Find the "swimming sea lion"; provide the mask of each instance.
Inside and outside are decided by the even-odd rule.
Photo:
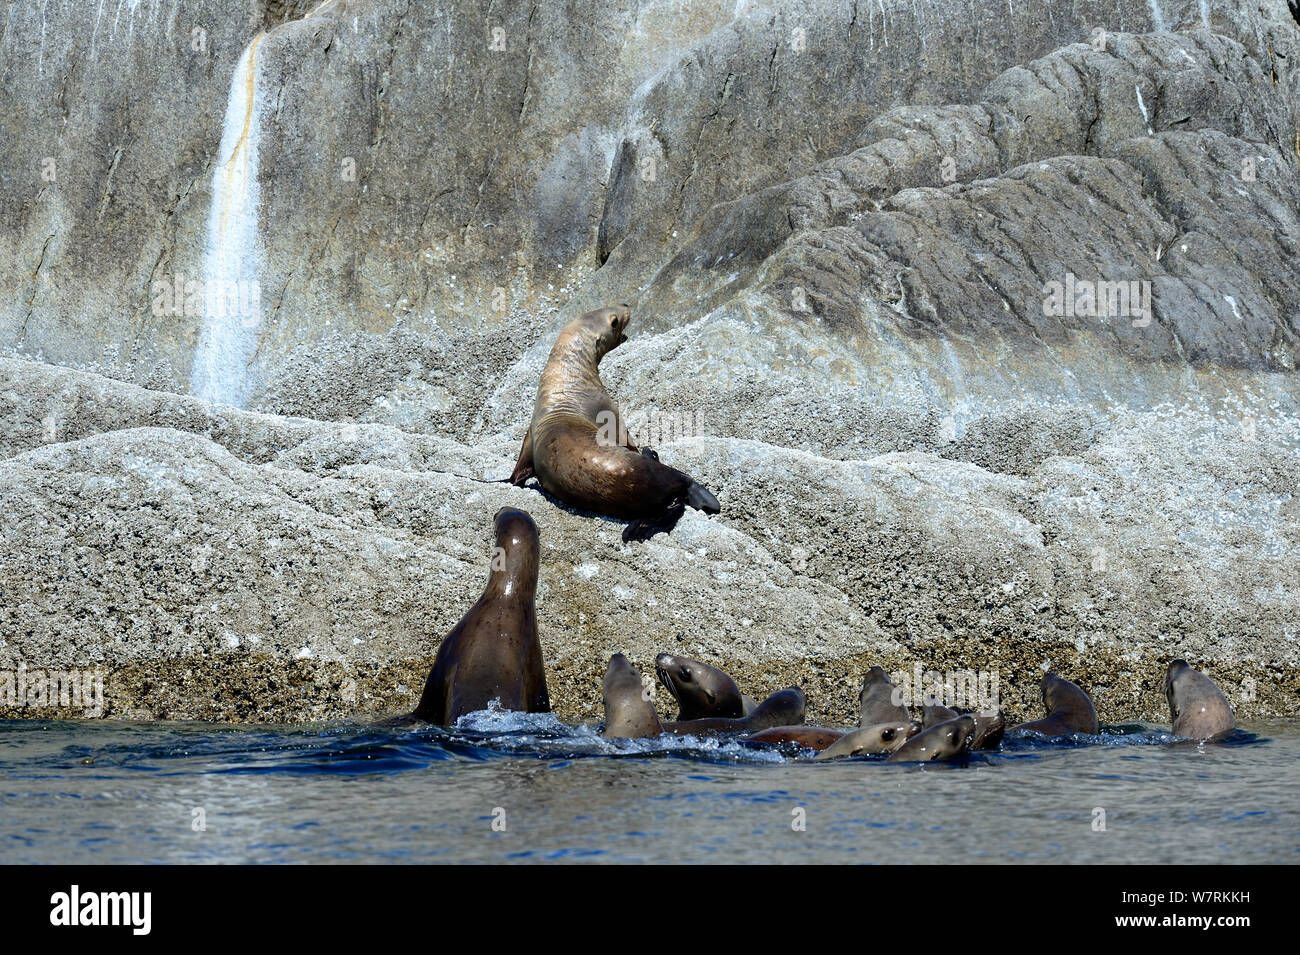
[[[535,712],[550,712],[543,657],[536,627],[535,598],[539,558],[539,530],[526,511],[502,507],[494,517],[496,540],[487,583],[480,598],[445,638],[438,651],[414,717],[447,726],[466,713],[484,709],[494,699],[505,709]]]
[[[738,718],[751,714],[755,708],[755,702],[743,695],[734,680],[722,670],[696,660],[672,654],[662,653],[656,657],[655,666],[659,680],[677,702],[679,708],[678,721],[713,717]]]
[[[1005,729],[1005,718],[1003,712],[999,709],[992,711],[969,712],[976,722],[976,730],[970,746],[971,750],[988,750],[997,748],[1004,735]],[[923,708],[922,727],[927,729],[937,724],[968,714],[940,705],[928,705]]]
[[[910,738],[886,760],[892,762],[922,762],[953,758],[968,751],[975,732],[975,721],[973,717],[965,715],[935,725]]]
[[[898,698],[902,695],[900,689],[894,685],[881,667],[873,666],[865,676],[860,693],[860,727],[868,727],[881,724],[894,724],[911,722],[911,714]]]
[[[805,702],[804,694],[797,688],[787,688],[771,695],[758,706],[749,716],[741,718],[708,718],[684,721],[676,721],[663,724],[663,731],[680,735],[705,735],[759,731],[774,727],[801,724],[804,718]]]
[[[882,724],[864,727],[842,736],[818,754],[816,759],[827,759],[863,755],[871,755],[895,752],[908,740],[922,731],[922,726],[910,721],[905,723]]]
[[[623,305],[593,310],[569,322],[560,333],[541,376],[532,419],[510,481],[520,487],[534,474],[545,491],[571,506],[630,522],[623,532],[623,540],[644,539],[662,530],[670,530],[687,505],[716,515],[721,507],[715,496],[688,475],[659,462],[655,452],[636,448],[597,372],[602,357],[626,340],[625,330],[630,318],[630,307]]]
[[[1043,703],[1047,713],[1046,718],[1017,725],[1012,730],[1029,730],[1048,736],[1063,736],[1076,733],[1094,735],[1098,733],[1098,720],[1094,706],[1088,694],[1075,684],[1049,672],[1044,674],[1040,684]]]
[[[805,748],[821,752],[847,734],[845,730],[826,727],[806,725],[788,725],[773,727],[753,734],[745,738],[745,742],[751,742],[768,744],[795,743]]]
[[[1235,729],[1235,720],[1231,707],[1212,679],[1193,668],[1182,659],[1176,659],[1169,664],[1164,679],[1164,691],[1170,707],[1173,735],[1199,740],[1221,739]]]
[[[640,672],[619,652],[612,656],[603,679],[603,698],[605,714],[605,727],[602,735],[606,737],[625,738],[640,738],[660,735],[663,731],[656,710],[645,689]]]

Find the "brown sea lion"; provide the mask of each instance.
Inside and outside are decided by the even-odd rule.
[[[612,657],[607,667],[603,682],[603,699],[605,714],[605,727],[601,735],[613,738],[637,738],[657,736],[663,732],[654,704],[646,690],[640,673],[622,653],[616,653]]]
[[[1096,711],[1089,695],[1077,685],[1048,672],[1044,674],[1040,684],[1043,703],[1048,715],[1043,719],[1017,725],[1011,729],[1032,731],[1048,736],[1064,736],[1077,733],[1091,735],[1097,734],[1099,729]]]
[[[756,705],[752,700],[742,694],[734,679],[720,669],[690,658],[661,652],[655,659],[655,668],[659,680],[677,702],[679,708],[678,721],[715,717],[740,718],[752,713]]]
[[[714,515],[721,509],[715,496],[688,475],[661,463],[654,451],[639,449],[631,440],[598,374],[598,365],[606,353],[626,341],[625,329],[630,319],[630,307],[623,305],[593,310],[569,322],[560,333],[541,376],[532,419],[510,481],[520,486],[535,475],[544,491],[574,507],[630,522],[623,532],[624,541],[645,539],[660,531],[670,530],[687,505]]]
[[[911,715],[901,699],[902,691],[892,683],[885,671],[880,666],[873,666],[865,676],[859,697],[860,701],[860,727],[868,727],[876,725],[906,723],[911,721]]]
[[[744,741],[775,745],[783,743],[795,743],[805,748],[821,752],[846,734],[846,730],[810,725],[785,725],[763,730],[746,737]]]
[[[759,731],[775,727],[801,724],[804,718],[805,704],[804,694],[797,688],[787,688],[771,695],[756,707],[753,713],[744,718],[710,718],[663,723],[663,731],[680,735],[708,735]]]
[[[970,746],[971,750],[987,750],[996,749],[1004,735],[1006,726],[1004,714],[999,709],[991,711],[968,712],[976,721],[976,730]],[[927,728],[967,714],[941,705],[928,705],[923,708],[922,727]]]
[[[531,712],[550,712],[543,657],[536,627],[535,598],[539,557],[539,534],[528,512],[504,507],[494,515],[495,541],[487,583],[480,598],[445,638],[438,651],[414,717],[447,726],[466,713],[484,709],[495,699],[504,709]]]
[[[864,727],[844,735],[818,754],[816,760],[828,759],[864,755],[873,755],[893,752],[900,748],[907,740],[921,732],[922,728],[919,724],[910,721],[905,723],[882,724]]]
[[[1164,679],[1164,689],[1171,713],[1172,731],[1174,735],[1199,740],[1216,740],[1225,737],[1235,729],[1235,719],[1231,708],[1226,699],[1212,679],[1193,668],[1182,659],[1176,659],[1169,664]]]
[[[940,723],[925,730],[907,740],[886,760],[892,762],[923,762],[954,758],[968,751],[975,732],[975,719],[967,715]]]

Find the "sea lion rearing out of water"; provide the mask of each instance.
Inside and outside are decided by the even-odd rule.
[[[602,736],[614,738],[640,738],[660,735],[663,730],[653,703],[646,692],[640,673],[622,653],[616,653],[611,658],[604,677],[602,688],[605,717],[605,727]]]
[[[623,305],[593,310],[569,322],[560,333],[541,376],[532,419],[510,481],[521,487],[534,475],[545,491],[571,506],[630,522],[623,532],[623,540],[645,539],[662,530],[670,530],[687,505],[714,515],[721,510],[716,497],[688,475],[661,463],[653,451],[636,448],[598,374],[599,361],[611,350],[626,341],[625,329],[630,318],[630,307]]]
[[[722,670],[696,660],[678,655],[662,653],[655,658],[655,669],[659,680],[677,702],[679,708],[678,721],[715,717],[740,718],[750,714],[756,707],[755,702],[741,692],[734,679]]]
[[[1169,663],[1164,680],[1164,691],[1171,710],[1172,731],[1174,735],[1199,740],[1215,740],[1223,738],[1235,728],[1235,720],[1231,707],[1213,680],[1193,668],[1183,660],[1177,659]]]
[[[496,537],[488,579],[482,595],[441,643],[414,717],[447,726],[466,713],[484,709],[494,699],[505,709],[532,712],[550,712],[543,657],[536,627],[535,598],[539,557],[539,534],[529,513],[513,508],[501,508],[494,517]]]
[[[1048,672],[1044,674],[1040,684],[1042,700],[1048,715],[1043,719],[1016,725],[1012,730],[1029,730],[1048,736],[1064,736],[1077,733],[1091,735],[1097,734],[1099,729],[1096,711],[1088,694],[1077,685]]]

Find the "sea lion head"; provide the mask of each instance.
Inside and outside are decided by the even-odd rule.
[[[645,688],[640,673],[622,653],[615,653],[607,666],[602,686],[605,715],[605,728],[602,735],[613,738],[637,738],[660,735],[662,728],[658,716]]]
[[[860,709],[859,725],[864,727],[880,724],[901,723],[910,722],[910,715],[906,707],[900,704],[902,695],[881,667],[873,665],[865,676],[859,695]]]
[[[606,354],[626,341],[627,337],[625,331],[630,319],[630,306],[623,304],[608,306],[585,313],[575,323],[582,336],[594,350],[594,357],[597,362]]]
[[[494,515],[495,544],[492,551],[489,589],[497,589],[504,597],[521,592],[532,593],[536,587],[539,552],[539,533],[530,513],[517,508],[503,507]]]
[[[659,680],[677,702],[680,710],[679,721],[713,717],[738,718],[743,716],[743,697],[734,680],[722,670],[696,660],[673,654],[661,653],[655,658],[655,668]]]
[[[866,755],[876,755],[895,752],[909,739],[923,730],[920,724],[911,721],[880,724],[860,728],[841,737],[819,754],[816,759],[830,759]]]
[[[1164,679],[1164,691],[1170,707],[1173,735],[1194,739],[1209,739],[1225,735],[1235,728],[1235,720],[1230,706],[1218,687],[1209,677],[1193,668],[1182,659],[1176,659],[1169,664]]]
[[[956,757],[968,751],[976,731],[975,717],[964,715],[933,726],[910,738],[890,756],[888,761],[907,762],[925,762]]]

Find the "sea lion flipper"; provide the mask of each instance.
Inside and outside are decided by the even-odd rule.
[[[534,468],[531,429],[525,434],[517,462],[509,480],[512,485],[523,486],[535,473]]]
[[[625,543],[635,541],[643,541],[648,540],[659,533],[670,533],[685,512],[685,504],[679,501],[670,505],[662,516],[652,519],[644,519],[631,521],[625,528],[622,534],[622,539]]]
[[[720,504],[714,495],[706,488],[697,482],[692,482],[687,493],[687,503],[692,507],[710,514],[720,513]]]

